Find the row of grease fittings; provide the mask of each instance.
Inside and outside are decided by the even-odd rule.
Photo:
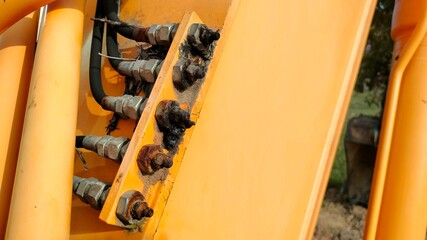
[[[116,129],[118,120],[123,119],[139,120],[153,85],[162,66],[165,56],[178,28],[178,24],[153,25],[149,27],[140,27],[129,24],[119,19],[118,14],[119,2],[110,0],[98,0],[95,14],[90,57],[90,68],[89,75],[91,91],[96,101],[105,109],[114,113],[107,130],[107,136],[76,136],[76,151],[81,155],[77,149],[82,148],[92,151],[103,157],[120,164],[130,143],[130,139],[123,137],[115,137],[109,136],[110,132]],[[173,164],[173,157],[186,129],[194,125],[187,110],[181,108],[177,101],[165,100],[159,103],[155,115],[159,130],[163,132],[163,146],[157,145],[146,145],[141,148],[137,157],[137,164],[142,175],[150,175],[162,168],[170,168]],[[190,28],[188,33],[185,51],[180,54],[180,59],[174,68],[173,81],[178,91],[184,91],[192,85],[199,79],[203,79],[216,42],[219,38],[219,33],[213,31],[202,24],[193,24]],[[148,205],[142,193],[136,190],[132,190],[124,193],[120,198],[116,211],[116,216],[125,225],[130,225],[153,215],[153,211]],[[99,211],[103,206],[112,184],[103,182],[95,178],[82,178],[74,175],[73,182],[73,192],[83,201]],[[125,76],[126,88],[122,96],[109,96],[105,94],[101,79],[101,56],[105,25],[106,25],[106,35],[107,53],[111,66],[120,74]],[[140,45],[140,54],[136,60],[123,59],[118,47],[117,33],[127,38],[147,44],[145,48]],[[141,91],[144,95],[140,96]]]

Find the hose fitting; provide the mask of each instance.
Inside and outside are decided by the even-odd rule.
[[[85,136],[82,141],[82,147],[88,150],[96,152],[99,156],[108,158],[120,164],[129,145],[130,139],[123,137],[101,136]]]
[[[109,192],[111,185],[106,183],[102,182],[95,178],[81,178],[73,175],[73,192],[84,202],[90,205],[93,209],[101,210],[105,202],[107,196]]]
[[[143,80],[147,82],[154,83],[160,71],[163,64],[163,61],[155,59],[150,59],[148,60],[125,61],[121,61],[118,65],[118,69],[117,69],[119,73],[125,76],[132,77],[138,82]]]
[[[178,28],[178,24],[167,24],[163,25],[153,25],[149,28],[147,33],[148,41],[151,45],[155,45],[168,46],[171,44],[174,37]]]
[[[104,106],[104,109],[112,111],[118,113],[121,117],[136,120],[140,117],[146,104],[147,98],[139,96],[124,95],[122,96],[106,96],[102,101],[102,106]]]

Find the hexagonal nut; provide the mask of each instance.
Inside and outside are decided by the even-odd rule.
[[[170,110],[177,105],[179,105],[180,104],[173,100],[163,100],[158,103],[158,104],[156,108],[155,117],[157,123],[161,131],[166,129],[170,129],[172,125],[170,122],[169,117]]]
[[[95,178],[89,178],[80,182],[75,193],[83,202],[87,203],[86,198],[85,200],[85,195],[90,185],[94,182],[99,181]]]
[[[106,157],[106,152],[109,141],[111,141],[113,137],[109,136],[103,136],[96,144],[97,154],[102,157]]]
[[[194,40],[199,39],[200,39],[200,30],[202,25],[196,23],[191,25],[188,31],[188,37],[186,38],[189,38],[194,41]]]
[[[142,194],[138,191],[134,190],[130,190],[130,191],[125,192],[120,198],[118,202],[116,211],[116,215],[119,219],[124,225],[128,225],[132,223],[133,219],[131,212],[135,202],[138,201],[142,202],[146,200],[145,199]],[[137,219],[135,220],[139,220],[141,219]]]
[[[102,205],[100,199],[103,192],[108,186],[108,185],[102,182],[98,181],[96,181],[91,184],[87,190],[85,197],[86,202],[89,203],[92,208],[100,210],[102,207]]]
[[[144,80],[151,83],[155,82],[156,78],[157,78],[157,74],[156,70],[157,66],[161,63],[161,60],[153,59],[149,59],[151,60],[146,61],[141,71],[141,75]]]
[[[140,72],[145,62],[144,60],[137,60],[132,62],[134,63],[130,66],[133,78],[137,81],[142,81],[142,80]]]
[[[155,45],[157,45],[156,38],[156,33],[161,26],[159,25],[151,25],[147,33],[147,36],[150,44]]]
[[[200,36],[201,38],[201,29],[203,25],[201,24],[192,24],[188,32],[187,39],[191,45],[199,51],[205,51],[205,47],[201,41]]]
[[[122,137],[115,137],[108,143],[106,152],[105,153],[107,158],[108,158],[115,161],[120,163],[122,159],[121,153],[121,149],[125,144],[126,143],[130,141],[128,138]]]
[[[152,168],[152,162],[155,158],[157,154],[162,153],[163,153],[162,149],[160,145],[149,144],[142,147],[139,152],[137,158],[137,163],[138,167],[143,175],[147,175],[152,174],[156,171]]]
[[[84,179],[77,176],[73,176],[73,192],[76,192],[79,185]]]
[[[191,79],[188,79],[192,81],[192,82],[196,81],[198,79],[204,78],[205,76],[205,70],[201,65],[194,63],[190,63],[192,64],[188,65],[185,71],[188,75],[187,76]]]
[[[162,45],[165,46],[170,45],[172,37],[172,31],[174,27],[174,24],[164,24],[166,25],[162,25],[158,30],[156,34],[156,41],[158,45]]]
[[[125,103],[124,101],[123,108],[123,113],[129,118],[135,120],[139,119],[140,115],[140,110],[139,112],[140,105],[144,102],[144,98],[140,96],[132,96],[130,99],[129,97]]]
[[[184,72],[186,68],[187,64],[187,60],[183,59],[179,59],[173,68],[173,72],[172,77],[174,83],[180,84],[181,82],[184,78]]]

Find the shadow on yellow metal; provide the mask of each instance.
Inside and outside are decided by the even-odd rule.
[[[21,0],[17,1],[13,0],[4,0],[0,2],[0,11],[1,15],[0,20],[0,34],[11,26],[20,19],[32,12],[37,10],[41,7],[56,0]]]
[[[6,234],[6,239],[65,239],[69,238],[72,185],[73,163],[75,136],[75,129],[77,117],[77,104],[83,24],[84,0],[60,0],[50,5],[42,35],[38,43],[31,80],[19,154]]]
[[[424,239],[427,225],[427,157],[425,149],[427,141],[427,84],[425,77],[427,73],[426,67],[427,47],[427,4],[425,0],[419,1],[396,1],[392,30],[392,37],[395,42],[395,46],[393,55],[394,65],[390,79],[377,159],[364,239]]]
[[[0,119],[0,210],[0,239],[4,238],[8,216],[10,201],[16,166],[24,118],[27,97],[34,57],[38,19],[39,15],[37,11],[26,16],[0,35],[0,101],[2,104],[2,115]]]

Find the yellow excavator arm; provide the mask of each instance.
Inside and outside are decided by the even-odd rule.
[[[352,1],[202,0],[158,1],[138,0],[106,1],[60,0],[15,1],[0,1],[0,98],[4,110],[0,123],[0,238],[15,239],[311,239],[313,234],[374,12],[377,1],[367,0]],[[427,141],[427,95],[424,45],[427,28],[427,1],[402,0],[396,2],[392,30],[395,45],[393,61],[364,239],[424,239],[426,229],[427,203],[426,157],[423,147]],[[39,8],[47,4],[47,14],[39,14]]]

